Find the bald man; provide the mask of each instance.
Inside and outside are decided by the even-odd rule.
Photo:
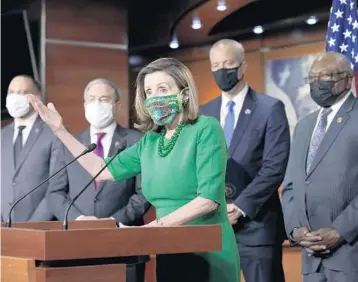
[[[84,104],[85,116],[90,126],[87,130],[78,135],[77,139],[86,146],[92,143],[98,144],[94,152],[103,158],[114,155],[124,142],[128,147],[134,144],[142,137],[142,133],[136,130],[123,128],[117,124],[114,118],[114,114],[120,103],[119,89],[114,83],[106,79],[98,78],[88,83],[84,91]],[[126,225],[143,225],[143,216],[150,206],[142,194],[140,175],[118,183],[112,181],[94,182],[81,196],[71,208],[69,214],[69,220],[95,220],[101,218],[111,218]],[[73,165],[51,179],[48,191],[47,198],[51,212],[62,222],[66,210],[69,204],[69,199],[73,199],[92,178],[81,166],[77,161]],[[127,282],[144,282],[144,274],[146,257],[132,258],[131,264],[127,268]],[[73,159],[72,154],[60,143],[60,153],[56,166],[57,170]]]
[[[14,122],[2,129],[1,134],[1,222],[7,221],[9,211],[13,203],[43,181],[52,174],[58,150],[55,149],[53,145],[57,140],[50,129],[41,120],[30,104],[25,94],[29,94],[40,95],[40,85],[29,76],[21,75],[15,77],[9,84],[6,100],[6,107],[10,115],[14,118]],[[51,220],[53,216],[49,210],[45,199],[48,183],[44,183],[38,190],[28,196],[17,205],[13,211],[12,218],[12,222],[45,221]]]
[[[322,108],[303,119],[296,125],[289,162],[282,195],[286,229],[292,244],[302,246],[302,273],[305,282],[353,282],[358,280],[358,126],[358,102],[351,93],[353,71],[348,60],[344,55],[336,53],[323,53],[316,58],[310,69],[308,77],[311,98]]]
[[[221,95],[201,108],[203,114],[216,117],[220,122],[223,128],[229,152],[226,177],[226,194],[228,215],[236,234],[240,256],[241,266],[246,282],[281,282],[285,280],[282,265],[282,244],[285,236],[282,209],[278,193],[279,188],[283,180],[288,159],[290,144],[290,133],[283,103],[275,98],[255,92],[244,80],[244,76],[247,65],[243,46],[234,40],[224,39],[215,43],[210,50],[210,63],[214,78],[221,91]]]

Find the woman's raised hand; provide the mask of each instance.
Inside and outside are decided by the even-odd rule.
[[[27,96],[31,104],[34,108],[39,114],[41,118],[51,129],[54,133],[55,133],[64,128],[62,118],[52,103],[49,103],[46,107],[43,103],[38,95],[29,94]]]

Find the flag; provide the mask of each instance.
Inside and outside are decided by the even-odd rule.
[[[358,19],[357,0],[334,0],[331,8],[326,41],[326,51],[341,53],[348,57],[351,63],[351,67],[353,68],[355,77],[352,89],[356,97],[358,92]]]

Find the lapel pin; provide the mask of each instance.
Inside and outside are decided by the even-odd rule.
[[[39,130],[38,128],[35,128],[35,132],[36,134],[40,131]]]
[[[337,118],[337,123],[342,123],[343,119],[344,118],[341,117]]]
[[[119,141],[116,141],[115,144],[116,148],[117,147],[120,145]]]
[[[250,109],[246,109],[244,113],[247,115],[251,114],[251,110]]]

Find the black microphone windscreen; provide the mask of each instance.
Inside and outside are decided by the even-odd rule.
[[[126,140],[123,140],[119,146],[115,154],[116,155],[120,153],[121,152],[126,149],[127,145],[127,144]]]
[[[90,143],[92,144],[88,145],[85,152],[87,153],[91,152],[96,149],[97,145],[94,143]]]

